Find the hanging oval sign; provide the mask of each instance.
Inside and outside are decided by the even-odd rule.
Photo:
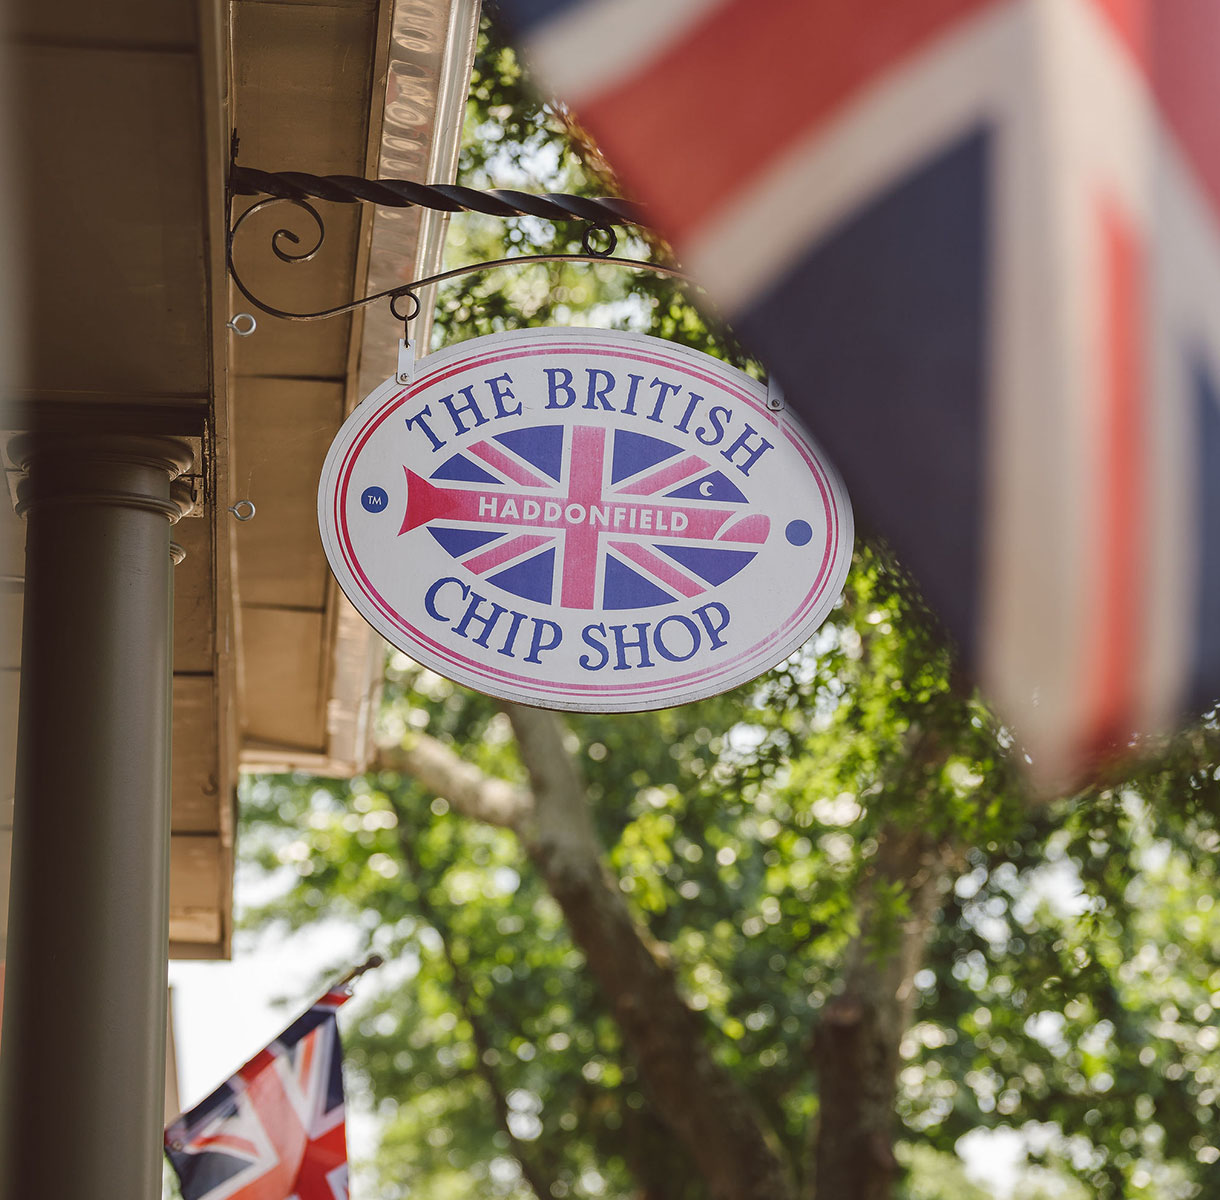
[[[735,368],[695,351],[639,334],[549,327],[470,340],[427,357],[409,386],[388,379],[350,415],[328,453],[319,490],[319,523],[326,554],[344,592],[367,621],[401,651],[449,678],[494,696],[566,711],[633,711],[671,706],[713,695],[755,677],[797,649],[822,621],[841,591],[852,551],[852,515],[842,483],[794,419],[768,408],[766,388]]]

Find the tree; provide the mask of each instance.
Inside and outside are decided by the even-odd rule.
[[[476,927],[434,891],[467,871],[465,853],[443,869],[428,848],[433,831],[421,828],[420,810],[439,796],[455,811],[495,828],[514,830],[534,871],[531,888],[515,875],[512,905],[536,914],[542,893],[556,902],[566,933],[588,966],[582,1019],[604,1029],[617,1062],[613,1077],[640,1081],[626,1104],[642,1114],[637,1135],[676,1141],[704,1183],[693,1195],[794,1197],[805,1174],[809,1127],[808,1056],[832,1086],[879,1080],[884,1114],[875,1094],[841,1096],[829,1137],[863,1138],[879,1179],[893,1174],[890,1134],[902,1012],[933,909],[939,839],[905,829],[897,807],[904,788],[923,805],[927,781],[892,766],[891,809],[877,829],[875,863],[843,849],[840,816],[817,817],[808,778],[778,779],[796,742],[832,738],[831,694],[845,677],[836,653],[825,653],[769,680],[752,731],[741,725],[742,695],[665,713],[573,720],[592,787],[586,783],[553,715],[507,706],[529,786],[509,763],[491,708],[435,682],[447,704],[428,715],[429,733],[407,734],[383,753],[378,781],[358,788],[353,803],[396,832],[377,843],[361,818],[354,843],[338,829],[359,824],[350,813],[314,814],[312,824],[327,831],[320,848],[297,840],[277,855],[309,866],[309,882],[285,915],[302,922],[323,894],[367,911],[373,893],[344,889],[344,872],[404,868],[414,886],[416,909],[438,936],[438,963],[462,1012],[473,1060],[530,1186],[545,1196],[574,1169],[540,1163],[515,1134],[510,1095],[533,1090],[499,1084],[488,1060],[501,1054],[497,1013],[506,1003],[491,986],[506,948],[486,946],[487,917]],[[507,1028],[535,1048],[541,1039],[536,1014],[546,1008],[546,960],[506,954],[522,976],[520,1004]],[[656,1171],[656,1155],[607,1134],[602,1142],[625,1162]],[[809,1040],[814,1014],[824,1005],[837,1037]],[[673,1166],[664,1164],[651,1195],[675,1195]],[[483,747],[484,762],[465,762],[452,745]],[[757,980],[757,987],[735,996],[727,979]],[[429,699],[417,690],[405,711],[418,715]],[[742,1072],[768,1079],[764,1089],[742,1084]],[[871,1063],[879,1039],[887,1043],[886,1064]],[[847,993],[828,1005],[836,978],[847,982]],[[823,1149],[816,1159],[826,1173],[838,1158]],[[875,1005],[887,984],[905,996]],[[895,742],[896,759],[907,762],[906,733]],[[278,813],[292,794],[268,790]],[[881,961],[872,952],[887,936],[894,945]],[[918,901],[911,906],[902,884],[912,878]],[[620,1100],[612,1125],[629,1125]],[[555,1023],[569,1027],[576,1014],[564,1010]],[[860,1131],[841,1118],[863,1112]],[[683,936],[702,924],[716,935]],[[817,850],[806,830],[827,841]]]
[[[429,1196],[499,1184],[501,1195],[745,1196],[763,1168],[771,1195],[888,1193],[896,1189],[895,1108],[910,1138],[943,1152],[977,1126],[1037,1122],[1044,1157],[1088,1181],[1094,1195],[1169,1194],[1167,1182],[1203,1184],[1212,1169],[1207,1131],[1217,1059],[1204,1006],[1215,988],[1209,866],[1192,864],[1185,847],[1213,844],[1215,780],[1174,760],[1150,769],[1113,804],[1114,789],[1031,812],[981,710],[953,694],[940,650],[904,606],[901,577],[862,555],[846,604],[819,638],[817,661],[800,656],[756,690],[659,714],[573,718],[563,746],[548,714],[496,707],[398,659],[392,670],[382,771],[348,784],[260,780],[246,808],[267,866],[294,865],[301,882],[261,916],[306,926],[323,907],[360,923],[381,953],[416,964],[417,973],[378,998],[350,1045],[354,1063],[398,1113],[387,1129],[380,1194]],[[1045,879],[1077,869],[1087,897],[1067,907]],[[1153,822],[1150,803],[1161,786],[1197,787]],[[1165,1011],[1168,961],[1177,956],[1177,1012]],[[853,1141],[856,1155],[834,1154],[831,1138]],[[1161,921],[1176,935],[1153,955]]]

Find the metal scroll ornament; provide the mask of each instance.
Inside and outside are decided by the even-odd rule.
[[[480,191],[455,185],[422,185],[400,180],[366,180],[349,176],[315,176],[297,172],[271,173],[232,166],[230,182],[230,197],[253,194],[265,196],[242,211],[231,224],[227,242],[228,271],[241,294],[261,311],[284,320],[315,321],[343,315],[379,301],[388,301],[397,318],[410,320],[418,310],[418,292],[430,284],[499,267],[517,267],[540,263],[601,263],[681,278],[682,270],[671,264],[614,255],[618,241],[614,224],[641,225],[641,211],[629,202],[614,198],[594,198],[557,194],[535,194],[506,190]],[[305,217],[309,232],[305,237],[285,223],[272,232],[269,246],[278,260],[291,266],[311,261],[322,249],[326,238],[325,222],[314,200],[342,203],[374,203],[385,206],[421,205],[442,211],[474,211],[505,217],[532,215],[558,221],[582,222],[582,251],[576,254],[522,255],[469,264],[317,311],[301,312],[279,308],[258,297],[240,275],[234,254],[239,234],[249,221],[269,208],[287,208]]]

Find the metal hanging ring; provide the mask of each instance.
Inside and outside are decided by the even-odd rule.
[[[617,235],[614,229],[609,225],[589,224],[584,228],[582,236],[582,252],[594,258],[610,257],[617,247]],[[604,239],[605,244],[601,246],[595,245],[595,237]]]
[[[257,321],[251,313],[236,313],[227,323],[227,328],[240,337],[247,337],[253,334],[257,328]]]
[[[243,499],[230,506],[228,510],[239,522],[247,522],[253,519],[256,514],[256,507],[253,502],[247,499]]]
[[[421,303],[417,294],[413,290],[405,289],[391,294],[389,302],[391,314],[406,325],[417,317],[421,310]],[[405,313],[399,311],[399,301],[405,298],[410,300],[412,304],[411,309]]]

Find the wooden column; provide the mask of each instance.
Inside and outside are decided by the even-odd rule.
[[[27,519],[27,565],[4,1035],[0,1055],[0,1195],[9,1200],[157,1200],[161,1195],[161,1150],[165,1056],[172,641],[171,525],[186,509],[172,483],[192,462],[189,445],[160,437],[33,435],[14,440],[9,453],[26,470],[17,506]]]

